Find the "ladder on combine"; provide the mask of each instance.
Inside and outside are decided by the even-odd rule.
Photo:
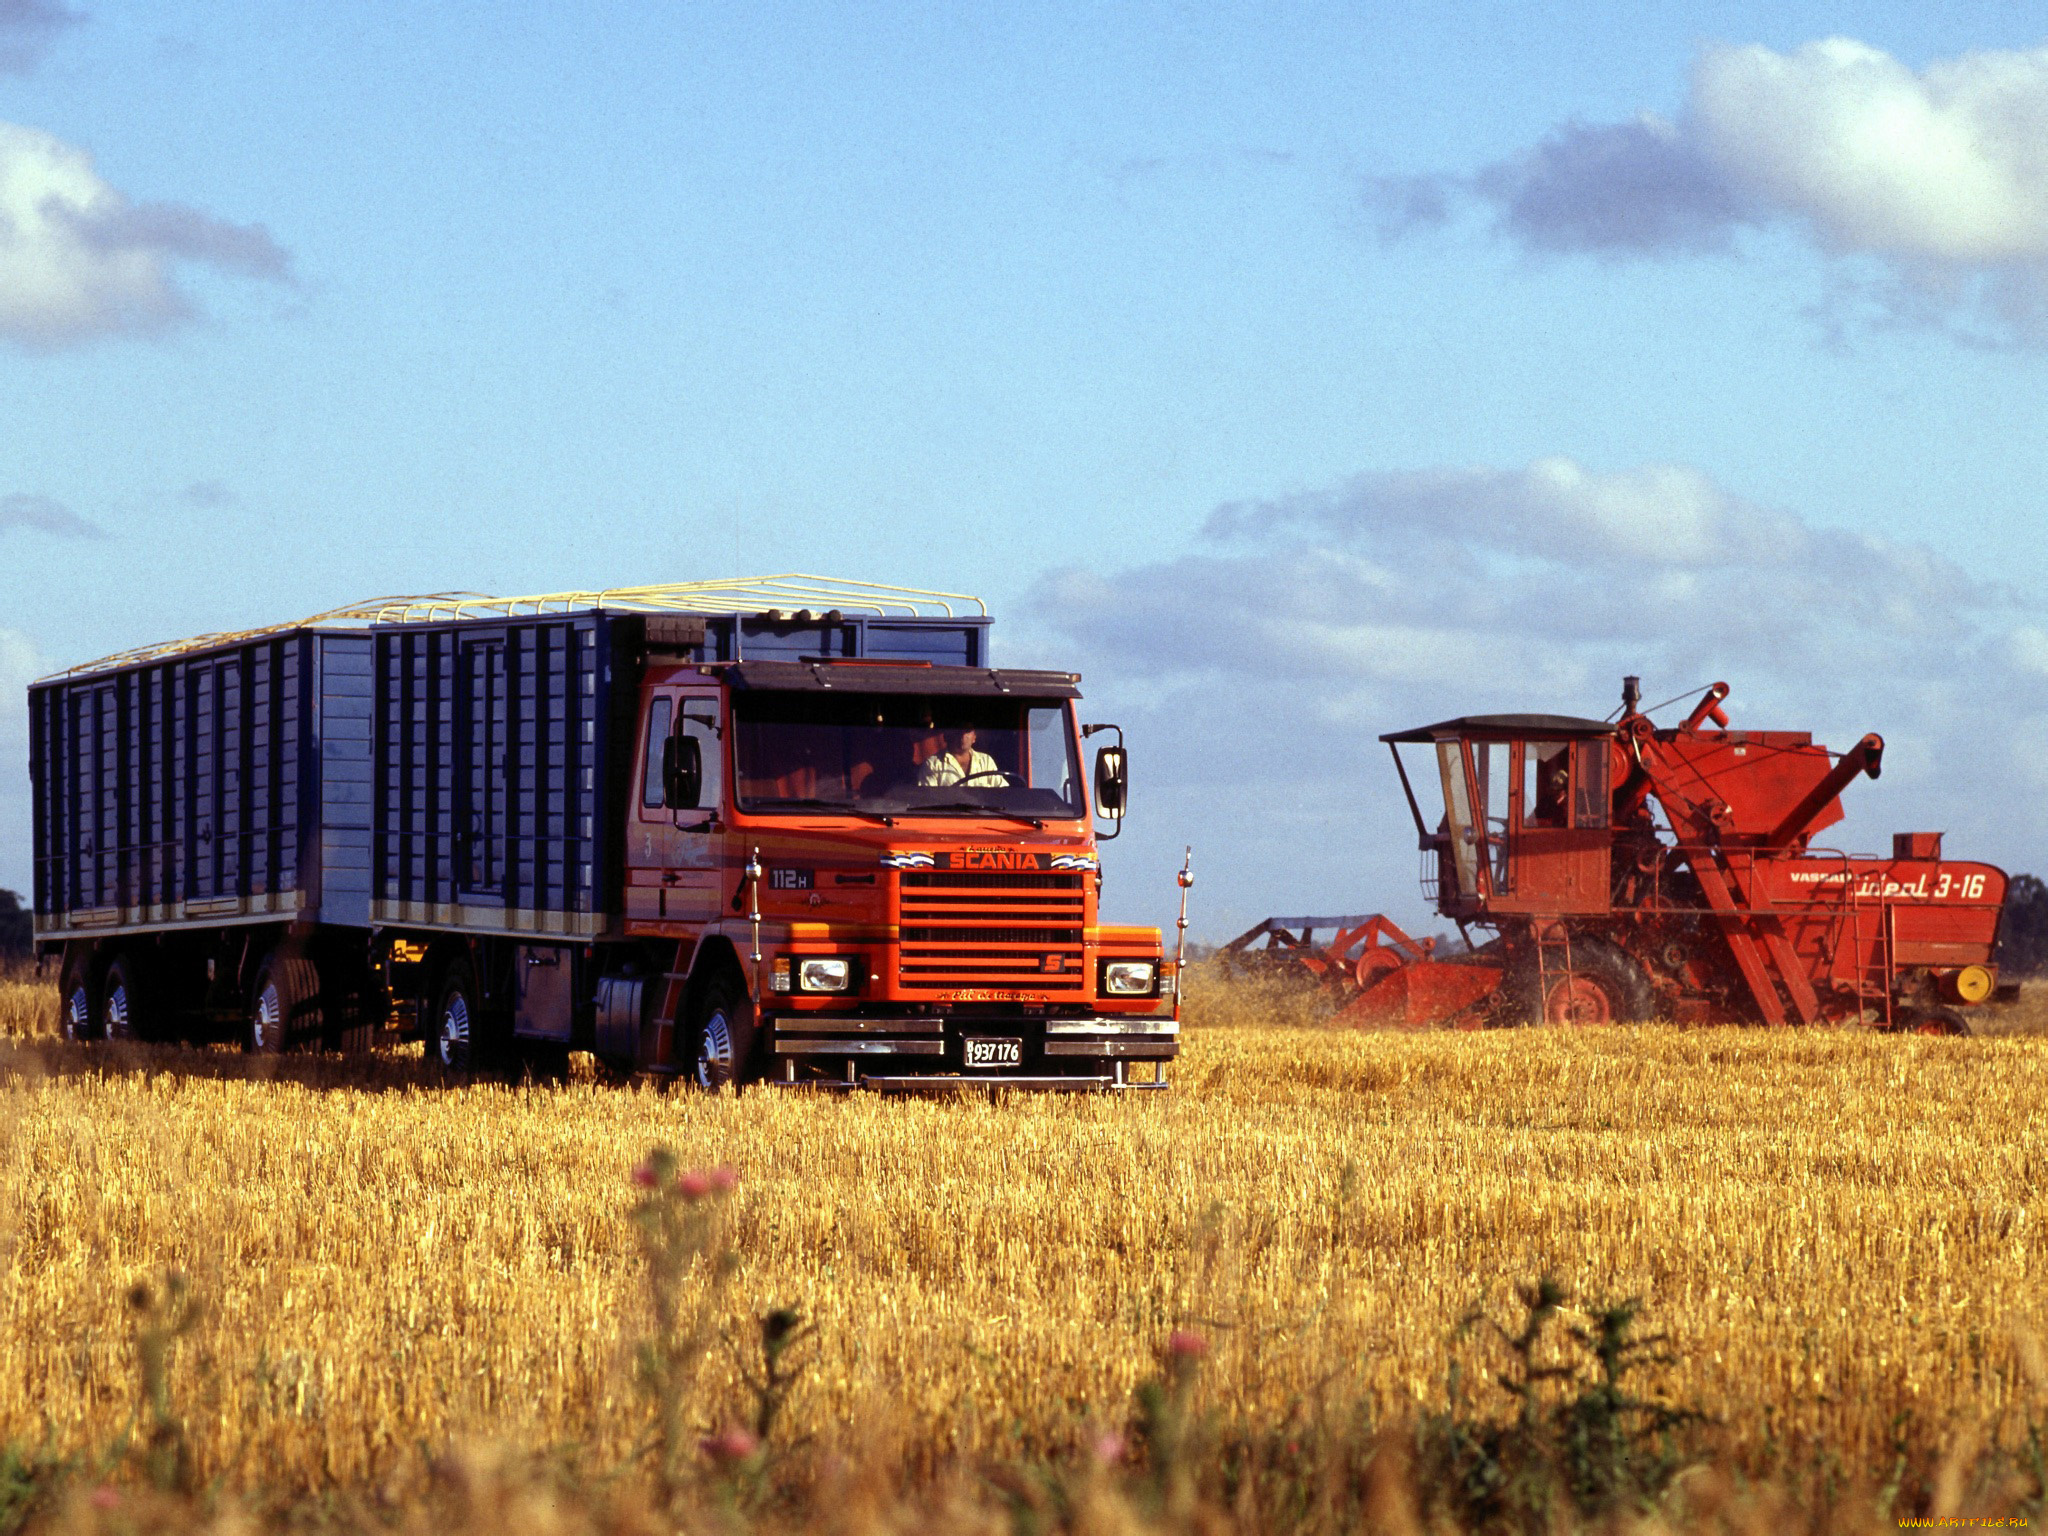
[[[1847,922],[1836,924],[1836,953],[1830,956],[1829,973],[1836,974],[1840,947],[1845,932],[1852,951],[1848,966],[1848,979],[1856,997],[1859,1014],[1875,1015],[1880,1028],[1890,1029],[1896,1022],[1893,1015],[1893,981],[1896,974],[1896,904],[1881,894],[1876,898],[1874,914],[1863,900],[1852,876],[1844,879]],[[1866,915],[1875,919],[1875,947],[1866,947]],[[1842,856],[1846,877],[1848,869],[1847,855]],[[1863,958],[1867,952],[1871,957],[1867,964]]]
[[[1538,920],[1532,924],[1536,964],[1537,984],[1536,1003],[1539,1021],[1545,1023],[1576,1022],[1567,1016],[1573,1005],[1572,982],[1574,974],[1569,926],[1562,922]],[[1552,1017],[1552,995],[1558,996],[1558,1017]]]

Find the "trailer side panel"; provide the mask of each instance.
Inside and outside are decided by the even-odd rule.
[[[47,936],[310,916],[319,904],[318,858],[309,856],[309,836],[320,826],[320,765],[312,753],[317,727],[310,692],[319,636],[300,632],[103,674],[43,684],[30,692],[34,885],[38,933]]]
[[[614,926],[617,880],[605,809],[613,698],[608,621],[600,612],[474,624],[393,629],[376,633],[377,781],[373,812],[375,885],[368,921],[421,928],[600,938]]]

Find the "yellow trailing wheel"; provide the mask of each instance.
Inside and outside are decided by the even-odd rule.
[[[1982,1003],[1992,995],[1996,981],[1990,970],[1984,966],[1970,965],[1962,968],[1949,978],[1949,988],[1955,1000],[1967,1005]]]

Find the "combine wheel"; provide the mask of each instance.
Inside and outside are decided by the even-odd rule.
[[[261,963],[250,995],[244,1038],[245,1050],[255,1054],[279,1054],[310,1034],[317,1035],[321,1027],[319,979],[313,962],[301,956],[274,951]]]
[[[1903,1010],[1895,1027],[1898,1031],[1937,1036],[1971,1036],[1973,1032],[1966,1018],[1955,1009],[1941,1006],[1919,1009]]]
[[[720,970],[705,986],[693,1014],[690,1080],[700,1089],[713,1090],[729,1085],[736,1088],[750,1080],[756,1035],[752,1005],[740,980],[730,970]]]
[[[99,998],[99,1036],[110,1041],[129,1041],[148,1037],[145,1010],[148,1005],[146,988],[139,980],[140,966],[134,957],[123,953],[114,959],[103,978]]]
[[[1600,939],[1585,938],[1572,941],[1572,973],[1541,975],[1532,960],[1517,966],[1504,990],[1515,1022],[1571,1026],[1594,1026],[1645,1021],[1654,1015],[1654,993],[1640,966],[1620,948]]]

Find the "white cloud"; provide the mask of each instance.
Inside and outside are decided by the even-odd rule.
[[[194,304],[177,283],[176,264],[182,261],[272,281],[289,278],[289,257],[260,226],[236,226],[180,204],[133,203],[98,177],[90,155],[39,130],[0,122],[0,337],[35,349],[55,348],[104,334],[156,331],[194,316]]]
[[[1588,253],[1616,260],[1726,250],[1740,230],[1780,223],[1803,229],[1829,256],[1874,262],[1883,280],[1845,280],[1895,320],[1940,321],[1975,309],[2007,336],[2048,341],[2048,49],[1974,52],[1917,70],[1863,42],[1836,36],[1782,54],[1760,45],[1706,47],[1695,64],[1686,101],[1673,118],[1644,113],[1623,124],[1564,124],[1535,147],[1471,174],[1383,180],[1370,189],[1391,234],[1447,221],[1459,190],[1493,207],[1499,232],[1531,251]]]
[[[1191,548],[1118,573],[1067,571],[1041,581],[1029,605],[1031,660],[1082,669],[1092,718],[1117,718],[1129,729],[1137,791],[1117,874],[1156,917],[1168,887],[1155,878],[1194,832],[1209,870],[1201,932],[1216,938],[1279,910],[1392,911],[1403,920],[1424,918],[1416,895],[1414,834],[1379,733],[1466,713],[1528,711],[1604,716],[1618,703],[1622,675],[1640,674],[1652,700],[1725,678],[1737,723],[1806,730],[1839,748],[1874,728],[1893,745],[1892,772],[1850,797],[1855,847],[1886,848],[1893,829],[1944,828],[1956,850],[2021,869],[2045,867],[2048,838],[2006,814],[2012,785],[2046,777],[2023,744],[2048,735],[2048,702],[2038,702],[2048,643],[2018,600],[1923,547],[1825,527],[1742,499],[1691,467],[1666,465],[1607,472],[1552,458],[1524,466],[1361,476],[1321,494],[1221,507]]]
[[[1720,565],[1744,560],[1781,560],[1806,535],[1797,520],[1769,512],[1729,495],[1698,471],[1684,466],[1651,465],[1629,471],[1594,473],[1566,458],[1552,456],[1516,470],[1460,469],[1360,476],[1329,494],[1224,507],[1209,520],[1208,533],[1225,537],[1281,527],[1316,529],[1351,541],[1370,530],[1554,558],[1638,565]]]
[[[1887,54],[1852,39],[1830,38],[1782,55],[1760,46],[1711,48],[1704,53],[1694,73],[1689,132],[1707,159],[1735,186],[1761,202],[1807,220],[1831,247],[1903,258],[1977,266],[2048,260],[2048,50],[1974,53],[1915,72]]]

